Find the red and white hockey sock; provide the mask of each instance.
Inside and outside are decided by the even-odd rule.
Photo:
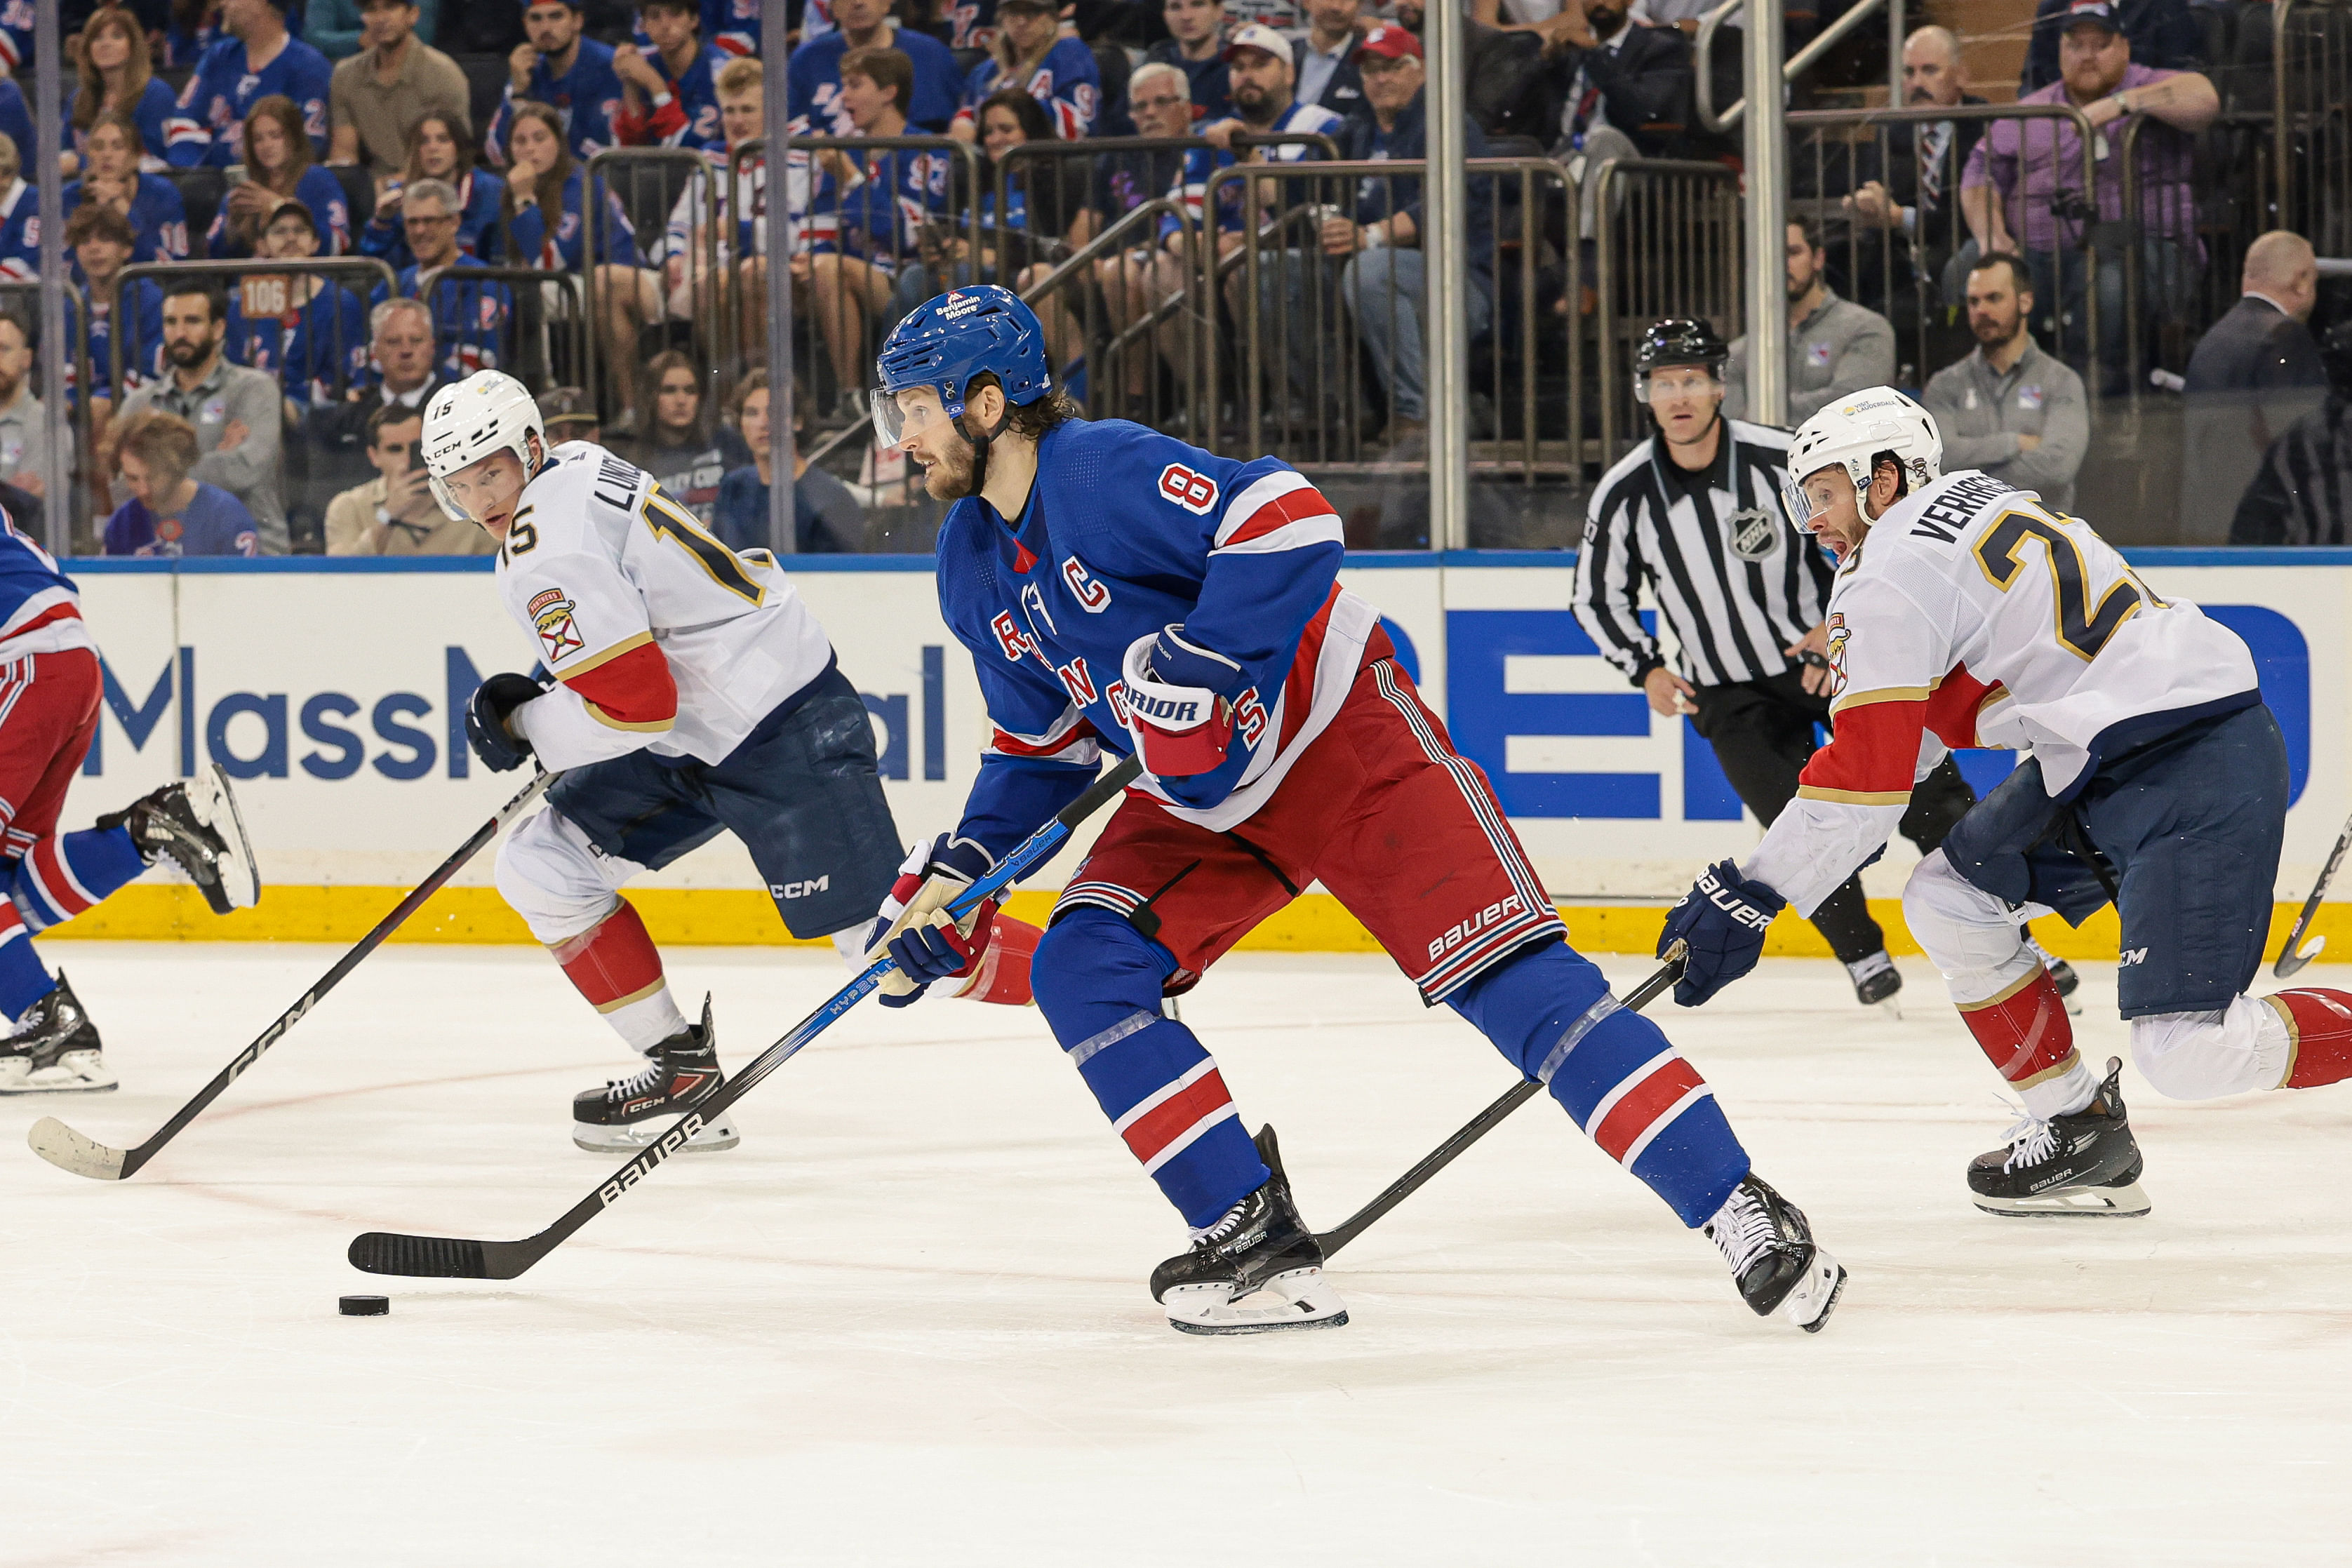
[[[1963,1021],[1997,1070],[2022,1099],[2029,1113],[2044,1120],[2082,1111],[2097,1095],[2099,1082],[2074,1048],[2071,1023],[2052,976],[2028,953],[2028,971],[1984,1001],[1955,1000]]]
[[[2335,1083],[2352,1076],[2352,992],[2305,988],[2278,992],[2263,998],[2282,1014],[2291,1040],[2290,1064],[2280,1087],[2304,1089]]]
[[[667,988],[661,959],[637,912],[625,900],[617,900],[614,911],[588,933],[555,945],[550,950],[580,992],[636,1051],[648,1054],[663,1040],[688,1027]]]

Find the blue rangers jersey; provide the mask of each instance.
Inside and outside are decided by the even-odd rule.
[[[35,653],[95,646],[80,616],[77,585],[60,571],[55,559],[33,538],[19,529],[5,510],[0,510],[0,662]]]
[[[844,36],[832,31],[793,50],[787,65],[788,110],[793,135],[848,137],[856,131],[840,100],[840,61],[848,49]],[[906,109],[909,135],[942,133],[957,110],[961,79],[952,52],[936,38],[904,28],[895,28],[888,46],[907,55],[915,68],[911,104]]]
[[[142,173],[137,176],[137,187],[126,216],[134,235],[132,263],[186,260],[190,247],[185,207],[176,186],[161,175]],[[60,197],[61,210],[68,219],[82,201],[83,181],[77,179],[64,185]],[[34,243],[37,248],[37,232]]]
[[[158,172],[169,166],[165,156],[169,139],[169,121],[175,110],[175,95],[162,78],[151,76],[133,110],[141,139],[140,170],[146,172]],[[59,113],[65,145],[86,159],[88,148],[88,131],[75,126],[73,119],[75,101],[80,90],[69,82]],[[0,130],[9,130],[4,112],[0,113]]]
[[[39,271],[38,188],[18,178],[0,197],[0,279],[14,282],[37,282]]]
[[[315,157],[323,160],[327,152],[329,93],[332,67],[316,48],[297,37],[287,38],[281,50],[257,72],[248,72],[246,45],[235,37],[224,37],[207,49],[181,93],[176,109],[166,128],[166,157],[174,167],[224,166],[243,162],[242,137],[244,120],[255,103],[266,96],[283,95],[293,100],[313,141]]]
[[[1102,92],[1098,65],[1090,48],[1075,37],[1060,37],[1022,86],[1048,111],[1058,141],[1076,141],[1087,136],[1100,111]],[[1000,62],[992,55],[975,64],[966,80],[961,106],[957,110],[954,123],[974,127],[980,104],[1006,83]]]
[[[952,507],[937,543],[937,580],[945,622],[973,657],[992,732],[958,834],[999,858],[1094,779],[1102,747],[1129,754],[1121,668],[1130,644],[1179,622],[1190,640],[1237,662],[1247,684],[1234,703],[1235,730],[1228,760],[1213,773],[1164,780],[1145,773],[1138,784],[1183,820],[1223,832],[1247,820],[1269,800],[1297,759],[1330,722],[1353,685],[1380,618],[1374,607],[1336,585],[1344,551],[1340,518],[1304,476],[1273,457],[1246,462],[1216,456],[1130,422],[1071,420],[1043,438],[1036,481],[1023,516],[1010,526],[984,499],[968,498]]]
[[[560,78],[551,75],[545,55],[537,56],[524,99],[551,106],[564,126],[573,158],[583,162],[618,144],[612,124],[623,107],[622,85],[613,66],[613,46],[581,37],[572,69]],[[509,82],[483,143],[487,157],[500,168],[508,164],[507,138],[511,127],[516,96]]]
[[[845,192],[829,172],[823,175],[810,201],[803,231],[810,249],[819,253],[836,251],[862,257],[877,267],[892,271],[917,256],[921,225],[946,209],[951,168],[949,154],[926,152],[851,152],[848,155],[860,179]]]
[[[299,405],[323,406],[334,402],[341,389],[364,385],[371,354],[366,307],[355,292],[328,284],[305,304],[281,315],[249,317],[245,314],[241,291],[230,295],[224,351],[231,361],[278,376],[285,397]]]

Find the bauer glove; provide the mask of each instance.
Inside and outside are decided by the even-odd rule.
[[[1735,863],[1727,858],[1700,875],[1690,893],[1668,913],[1657,949],[1660,957],[1677,938],[1688,943],[1685,967],[1674,990],[1676,1003],[1686,1008],[1701,1006],[1727,986],[1748,973],[1759,958],[1768,927],[1787,902],[1765,883],[1741,878]]]
[[[476,757],[493,772],[511,770],[532,755],[531,746],[509,727],[508,718],[520,706],[543,695],[546,689],[539,681],[526,674],[505,673],[491,676],[476,688],[467,706],[465,724],[467,741]]]
[[[1226,761],[1235,725],[1233,695],[1245,685],[1244,674],[1235,662],[1185,639],[1181,625],[1170,625],[1156,634],[1138,639],[1127,651],[1122,663],[1122,681],[1126,690],[1127,724],[1147,770],[1156,778],[1177,779],[1213,772]]]

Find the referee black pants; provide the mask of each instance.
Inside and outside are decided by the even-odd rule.
[[[1693,725],[1710,744],[1720,766],[1745,806],[1769,827],[1797,792],[1801,768],[1816,749],[1815,725],[1828,722],[1829,698],[1806,693],[1800,670],[1790,670],[1763,680],[1696,688]],[[1914,791],[1899,830],[1925,853],[1936,848],[1977,798],[1948,756]],[[1841,960],[1850,964],[1885,948],[1884,932],[1869,913],[1858,876],[1844,883],[1810,917]]]

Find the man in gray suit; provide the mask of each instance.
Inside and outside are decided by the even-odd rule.
[[[2305,326],[2315,301],[2317,277],[2313,247],[2304,237],[2283,230],[2263,234],[2248,250],[2242,272],[2241,300],[2200,340],[2186,371],[2187,422],[2179,514],[2179,543],[2214,546],[2227,542],[2234,512],[2271,444],[2296,419],[2322,403],[2327,382],[2316,346]]]

